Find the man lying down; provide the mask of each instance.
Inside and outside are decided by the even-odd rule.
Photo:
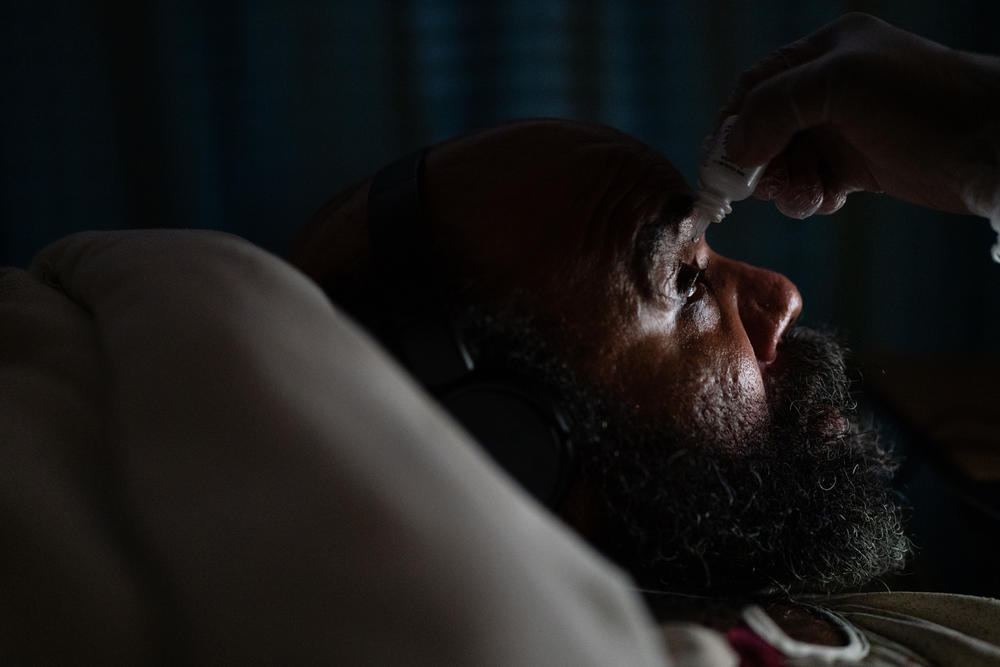
[[[0,572],[0,654],[22,664],[699,664],[782,664],[794,660],[849,664],[1000,664],[1000,603],[970,596],[855,592],[902,565],[907,551],[896,500],[886,487],[893,463],[874,431],[854,413],[842,350],[824,334],[794,328],[801,297],[785,277],[714,254],[706,239],[691,240],[692,193],[665,157],[614,129],[550,119],[513,123],[441,144],[336,196],[305,229],[291,266],[234,237],[204,232],[85,233],[61,240],[40,253],[30,271],[0,271],[0,414],[5,434],[0,500],[8,566]],[[771,188],[782,211],[833,211],[852,188],[880,189],[905,197],[906,179],[866,181],[886,160],[872,161],[865,178],[849,179],[828,163],[818,186],[782,169],[781,141],[770,154],[744,153],[747,165],[771,161]],[[899,32],[866,18],[850,17],[819,36],[876,31],[861,43],[881,49]],[[976,187],[967,199],[944,182],[938,207],[980,214],[992,190]],[[562,520],[542,510],[481,455],[480,443],[512,467],[522,482]],[[469,424],[472,440],[411,380],[415,377]],[[658,631],[634,588],[645,590],[665,625]],[[753,94],[740,110],[752,137]],[[346,319],[346,312],[378,338],[380,346]],[[630,576],[594,554],[586,540]]]
[[[552,480],[530,489],[577,532],[629,572],[665,617],[700,618],[726,630],[739,622],[746,597],[857,590],[882,575],[901,569],[908,549],[897,499],[888,486],[894,464],[875,431],[856,414],[843,349],[826,334],[794,326],[802,302],[796,288],[784,276],[715,254],[704,237],[691,241],[692,191],[665,157],[614,129],[558,120],[512,123],[436,146],[423,157],[421,196],[400,196],[383,174],[349,189],[323,209],[309,226],[295,260],[412,369],[440,346],[466,349],[475,369],[429,385],[448,404],[471,385],[503,386],[532,404],[567,449]],[[511,418],[500,391],[481,398],[480,411],[499,410],[499,420],[471,420],[474,434],[517,471],[519,447],[560,447],[500,421]],[[397,202],[388,220],[372,220],[386,187]],[[420,154],[389,169],[409,176],[419,173]],[[446,341],[427,340],[434,325],[441,324]],[[434,244],[414,238],[408,226],[434,238]],[[408,255],[389,247],[401,239]],[[397,318],[392,309],[420,312]],[[374,224],[389,228],[365,233]]]
[[[442,276],[475,276],[450,290],[451,311],[477,365],[550,409],[548,427],[573,445],[565,482],[531,486],[563,520],[555,518],[516,487],[340,309],[347,306],[394,342],[378,313],[394,292],[400,312],[440,312],[405,281],[437,293],[421,275],[370,293],[366,186],[354,189],[308,227],[298,262],[346,306],[334,306],[301,271],[233,236],[195,231],[88,232],[64,238],[40,252],[29,271],[0,270],[0,420],[4,432],[0,503],[7,566],[0,571],[1,653],[15,664],[312,664],[737,665],[742,657],[778,665],[786,658],[913,661],[915,652],[940,664],[986,664],[998,655],[997,602],[960,596],[881,593],[804,597],[808,593],[851,591],[898,565],[907,550],[891,495],[883,488],[890,462],[844,400],[844,371],[837,347],[817,334],[791,334],[798,294],[782,277],[713,254],[704,240],[685,240],[690,194],[665,159],[617,131],[558,120],[509,125],[430,150],[424,172],[426,212],[440,251]],[[492,421],[514,447],[524,429],[504,427],[514,411],[488,391],[501,417]],[[483,155],[504,174],[485,181],[465,176]],[[634,588],[651,589],[664,625],[658,630]],[[501,227],[488,224],[519,200],[529,203]],[[602,550],[632,577],[597,556],[574,532]],[[585,163],[601,178],[585,180],[576,165]],[[409,356],[422,373],[440,366]],[[414,319],[386,319],[415,333]]]
[[[894,462],[874,428],[856,413],[843,349],[829,335],[794,326],[802,301],[795,287],[781,275],[718,255],[693,229],[693,192],[665,157],[613,128],[541,119],[510,124],[449,141],[402,161],[335,197],[315,218],[293,258],[329,295],[382,341],[514,475],[579,534],[627,571],[664,618],[698,619],[740,641],[759,642],[792,658],[917,661],[902,643],[939,662],[1000,659],[996,603],[962,599],[991,620],[974,632],[976,648],[931,639],[930,620],[964,617],[957,609],[918,612],[913,598],[887,612],[900,627],[878,617],[872,597],[851,601],[868,631],[865,641],[823,613],[791,605],[774,608],[789,633],[828,646],[811,653],[746,607],[746,600],[858,590],[903,566],[909,546],[901,525],[899,501],[888,487]],[[844,99],[900,98],[915,91],[879,91],[884,81],[865,69],[866,77],[796,67],[810,61],[844,67],[883,62],[883,50],[894,51],[900,68],[922,73],[925,60],[956,58],[933,44],[866,16],[849,15],[748,72],[722,116],[742,112],[741,134],[731,142],[746,165],[772,161],[758,192],[795,217],[834,212],[855,189],[881,191],[939,209],[995,216],[999,194],[995,156],[981,163],[957,129],[968,123],[976,142],[996,146],[996,130],[978,110],[968,120],[951,117],[953,96],[968,94],[989,109],[997,109],[1000,89],[965,91],[961,78],[928,81],[924,145],[872,140],[880,132],[906,134],[907,127],[873,128],[880,116],[860,117]],[[557,445],[502,423],[514,419],[499,385],[536,407]],[[511,448],[555,448],[564,468],[548,481]],[[971,58],[942,67],[998,72],[997,61]],[[795,85],[794,77],[833,81],[827,85]],[[854,640],[877,644],[867,658]],[[842,51],[854,54],[846,66],[835,57]],[[757,633],[750,640],[740,634],[746,623]]]
[[[344,247],[342,239],[364,239],[372,218],[365,212],[373,194],[369,182],[354,187],[321,212],[304,240],[298,262],[340,304],[396,349],[426,326],[384,317],[394,308],[410,308],[420,289],[448,302],[423,306],[421,319],[450,318],[446,330],[472,355],[475,374],[515,389],[530,387],[547,397],[566,428],[568,480],[556,479],[538,495],[581,534],[626,568],[644,588],[674,592],[826,591],[857,588],[901,566],[907,550],[896,499],[888,488],[893,463],[874,431],[856,415],[842,348],[824,333],[793,326],[802,304],[798,291],[784,276],[715,254],[705,239],[691,240],[692,191],[666,158],[619,131],[561,120],[515,122],[430,149],[422,177],[424,211],[399,209],[367,246]],[[468,379],[439,382],[445,399]],[[380,248],[404,238],[409,256]],[[437,239],[434,245],[411,240],[413,229]],[[520,443],[497,443],[498,458]],[[414,261],[413,256],[434,251],[435,262]],[[401,164],[416,174],[416,156]],[[418,340],[413,356],[429,354]]]

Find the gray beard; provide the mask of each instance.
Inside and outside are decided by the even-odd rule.
[[[643,589],[713,595],[827,592],[856,589],[878,577],[901,569],[910,546],[902,527],[900,500],[889,487],[896,464],[872,427],[863,423],[852,398],[843,348],[828,335],[799,327],[787,334],[779,354],[785,365],[778,381],[770,381],[771,427],[723,450],[750,453],[734,455],[665,424],[644,423],[625,412],[610,399],[580,384],[528,323],[470,308],[457,319],[478,364],[499,367],[547,387],[569,418],[578,471],[599,496],[593,545],[627,571]],[[831,415],[839,414],[846,420],[846,430],[830,428]]]

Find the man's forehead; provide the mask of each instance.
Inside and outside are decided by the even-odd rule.
[[[553,142],[561,142],[574,143],[619,141],[641,143],[635,138],[620,130],[609,126],[581,121],[549,118],[538,118],[507,122],[449,140],[442,145],[454,142],[503,139],[519,136],[535,140],[547,139]]]
[[[488,209],[496,213],[545,217],[550,225],[558,219],[580,220],[596,207],[648,207],[648,199],[690,194],[690,189],[681,175],[664,155],[633,137],[610,127],[574,121],[541,119],[509,123],[442,144],[432,150],[429,159],[440,196],[465,206],[467,211],[483,213]]]
[[[519,160],[527,164],[536,164],[540,162],[556,162],[571,168],[574,163],[573,158],[578,152],[623,161],[634,161],[656,166],[665,171],[675,171],[669,160],[656,150],[634,137],[612,127],[579,121],[556,119],[530,119],[503,124],[441,143],[434,149],[450,154],[461,155],[468,159],[482,158],[508,160]]]

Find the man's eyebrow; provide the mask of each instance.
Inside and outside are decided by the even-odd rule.
[[[658,215],[644,222],[636,232],[632,260],[632,266],[636,281],[641,290],[651,292],[652,286],[649,279],[657,258],[666,244],[679,245],[680,225],[691,213],[694,201],[692,196],[686,195],[672,198],[665,203]]]

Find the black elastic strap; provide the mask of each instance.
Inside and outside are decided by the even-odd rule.
[[[403,157],[381,169],[373,178],[368,195],[367,210],[368,229],[376,278],[386,304],[409,315],[422,309],[422,302],[426,297],[426,279],[433,268],[430,262],[431,249],[430,234],[424,210],[422,180],[423,165],[426,148]]]
[[[380,338],[409,370],[426,385],[433,387],[453,382],[472,371],[472,361],[454,328],[444,295],[442,280],[432,241],[433,236],[426,214],[423,187],[424,148],[401,158],[380,170],[373,179],[368,196],[367,218],[376,285],[383,307],[381,331],[376,332]]]

